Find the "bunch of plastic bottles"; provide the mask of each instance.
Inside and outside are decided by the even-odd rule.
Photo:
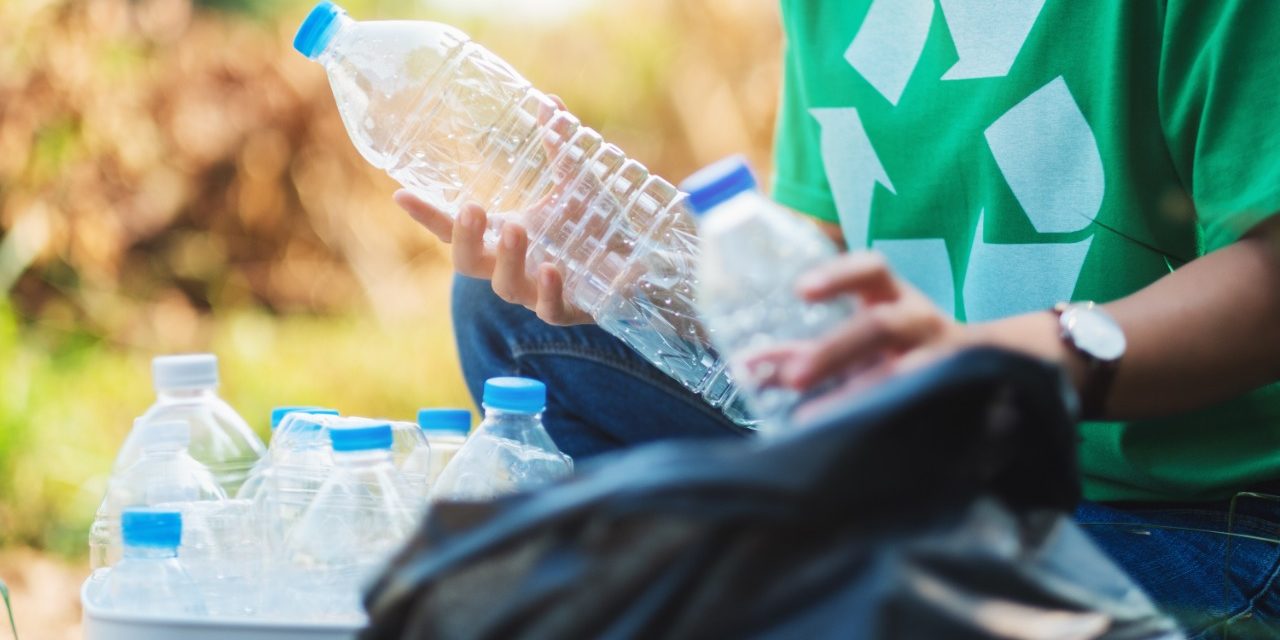
[[[471,411],[459,409],[422,409],[416,423],[344,416],[334,409],[305,406],[278,407],[272,411],[270,447],[265,446],[242,418],[217,395],[217,362],[212,354],[157,357],[152,368],[159,399],[136,423],[121,450],[89,537],[94,571],[90,593],[97,605],[123,612],[191,617],[206,616],[359,623],[363,616],[360,591],[411,534],[432,500],[483,500],[544,485],[572,473],[572,461],[557,449],[540,421],[546,393],[543,383],[523,378],[494,378],[485,387],[485,419],[469,438]]]
[[[490,242],[502,221],[519,221],[529,232],[529,266],[550,262],[564,272],[566,298],[656,366],[737,422],[756,425],[743,400],[766,426],[782,430],[802,397],[775,384],[761,354],[783,342],[820,336],[853,310],[847,300],[809,305],[795,297],[795,277],[837,252],[827,238],[759,195],[747,165],[737,158],[709,168],[687,183],[688,197],[576,120],[497,57],[453,28],[431,22],[356,22],[328,1],[315,7],[298,32],[294,47],[324,66],[348,132],[361,154],[429,203],[453,215],[465,200],[480,202],[491,214]],[[217,396],[217,360],[209,354],[157,358],[153,373],[159,399],[136,423],[120,452],[90,535],[93,598],[111,609],[158,614],[344,621],[361,619],[360,590],[413,531],[434,500],[484,500],[537,487],[573,473],[572,461],[559,451],[540,421],[547,394],[541,381],[495,377],[484,385],[485,419],[468,438],[469,411],[423,409],[416,423],[345,416],[323,407],[280,407],[272,412],[270,447],[265,446],[239,415]],[[705,215],[700,233],[690,211]]]

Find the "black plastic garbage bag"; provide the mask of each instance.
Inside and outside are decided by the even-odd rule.
[[[1058,371],[1039,362],[990,349],[962,353],[871,390],[808,427],[780,439],[655,444],[597,460],[573,480],[549,489],[488,504],[438,504],[414,540],[366,596],[371,623],[363,638],[926,638],[1176,638],[1182,636],[1133,583],[1089,541],[1065,514],[1079,500],[1074,429]]]

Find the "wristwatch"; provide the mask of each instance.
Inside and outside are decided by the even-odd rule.
[[[1106,403],[1117,369],[1126,349],[1126,339],[1122,329],[1112,316],[1093,302],[1069,303],[1056,304],[1053,310],[1058,316],[1061,339],[1074,351],[1082,357],[1085,363],[1085,375],[1079,393],[1082,417],[1086,419],[1101,417],[1104,413]]]

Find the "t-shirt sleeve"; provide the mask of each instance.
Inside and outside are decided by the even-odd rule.
[[[796,47],[788,45],[784,47],[784,59],[781,97],[774,137],[774,172],[772,184],[773,198],[778,202],[797,211],[827,222],[838,222],[837,211],[822,161],[818,123],[810,114]]]
[[[1274,48],[1280,28],[1280,0],[1167,0],[1159,82],[1159,95],[1162,124],[1172,159],[1195,206],[1205,251],[1211,251],[1235,242],[1261,222],[1280,212],[1280,57]]]

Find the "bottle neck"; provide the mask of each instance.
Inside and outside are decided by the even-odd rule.
[[[337,19],[332,32],[327,38],[324,47],[321,51],[314,59],[322,65],[326,65],[337,56],[335,44],[344,32],[350,28],[356,21],[347,15],[341,15]]]
[[[176,443],[157,443],[144,445],[141,452],[142,457],[151,460],[162,460],[176,458],[186,449],[186,446]]]
[[[123,551],[124,557],[134,559],[165,559],[177,557],[177,547],[141,545],[130,545],[126,544]]]
[[[346,451],[333,451],[333,458],[335,466],[355,469],[366,468],[382,464],[392,464],[392,452],[387,449],[374,449],[372,450]]]
[[[217,398],[217,386],[203,387],[175,389],[162,389],[158,390],[157,395],[160,402],[189,402],[208,399],[213,399]]]
[[[484,427],[493,434],[520,440],[528,439],[526,436],[546,433],[541,420],[541,413],[512,412],[485,406],[484,411]]]

